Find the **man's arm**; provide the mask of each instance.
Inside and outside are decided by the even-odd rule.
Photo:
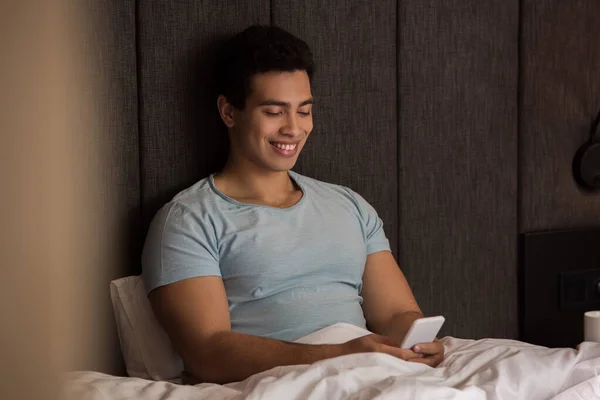
[[[424,317],[415,299],[412,290],[390,251],[381,251],[368,255],[363,276],[363,309],[368,326],[371,331],[391,338],[399,345],[410,327],[413,321]],[[443,345],[437,341],[431,344],[422,344],[416,351],[421,352],[426,356],[421,360],[414,360],[434,366],[440,363],[443,359]]]
[[[226,383],[244,380],[254,374],[279,366],[287,365],[308,364],[324,359],[352,353],[369,352],[382,352],[404,359],[409,359],[416,356],[412,351],[397,349],[389,339],[374,334],[339,345],[312,345],[291,343],[232,332],[226,295],[222,279],[216,276],[207,276],[187,279],[155,289],[148,296],[155,314],[184,363],[187,372],[203,382]]]

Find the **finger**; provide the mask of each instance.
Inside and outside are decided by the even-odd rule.
[[[426,356],[420,359],[414,359],[408,360],[411,362],[420,362],[428,365],[432,367],[436,367],[443,361],[443,357],[442,357],[438,355],[434,356]]]
[[[384,352],[393,356],[407,361],[412,359],[423,358],[424,356],[420,354],[418,354],[410,350],[405,349],[401,349],[397,347],[393,346],[385,346],[384,351]]]
[[[428,355],[433,355],[442,353],[444,350],[444,348],[442,344],[438,342],[433,342],[431,343],[421,343],[414,346],[413,349],[414,352],[423,354]]]
[[[410,359],[418,358],[422,358],[425,356],[422,354],[416,353],[411,350],[404,349],[400,349],[403,351],[404,356],[403,358],[407,360]]]
[[[436,367],[442,363],[444,359],[443,356],[435,355],[437,356],[426,356],[421,359],[414,359],[408,360],[411,362],[421,362],[435,368]]]

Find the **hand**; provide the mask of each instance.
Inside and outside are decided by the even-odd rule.
[[[424,356],[408,349],[402,349],[391,339],[387,337],[375,334],[371,334],[350,341],[343,344],[344,354],[349,354],[375,352],[388,354],[403,360],[408,361],[424,358]]]
[[[445,349],[442,343],[436,339],[430,343],[423,343],[415,345],[412,350],[417,354],[423,355],[421,356],[423,357],[411,359],[410,361],[423,363],[428,365],[432,367],[438,366],[444,359],[444,353]]]

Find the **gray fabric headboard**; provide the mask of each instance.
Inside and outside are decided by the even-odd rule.
[[[298,172],[353,188],[373,204],[382,217],[395,254],[426,314],[445,315],[444,334],[465,337],[517,337],[517,248],[519,232],[600,224],[600,198],[581,194],[570,177],[570,159],[584,139],[589,121],[600,104],[600,27],[592,19],[600,13],[600,2],[593,0],[481,0],[421,1],[311,0],[303,2],[276,0],[241,1],[237,0],[136,1],[110,1],[101,68],[109,68],[114,79],[104,95],[115,100],[124,117],[111,122],[115,156],[107,174],[119,174],[121,184],[114,194],[125,199],[110,214],[120,235],[131,243],[123,253],[122,276],[139,273],[139,252],[147,225],[158,208],[178,191],[215,170],[224,157],[225,133],[217,118],[215,100],[210,97],[210,61],[214,46],[223,37],[254,23],[276,24],[301,36],[312,46],[318,66],[313,88],[316,99],[315,130],[296,167]]]

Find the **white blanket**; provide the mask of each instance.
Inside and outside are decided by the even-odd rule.
[[[199,399],[275,399],[361,399],[470,399],[583,400],[600,399],[600,343],[582,343],[578,349],[549,349],[517,341],[500,339],[468,340],[447,337],[442,339],[446,350],[446,358],[440,366],[433,368],[420,364],[406,362],[384,354],[355,354],[322,361],[311,365],[280,367],[255,375],[242,382],[225,385],[204,384],[186,387],[175,383],[150,381],[137,378],[116,377],[96,372],[73,372],[68,374],[66,388],[69,399],[96,400],[115,399],[174,400]],[[356,327],[345,324],[337,324],[298,340],[304,343],[339,343],[370,333]]]

